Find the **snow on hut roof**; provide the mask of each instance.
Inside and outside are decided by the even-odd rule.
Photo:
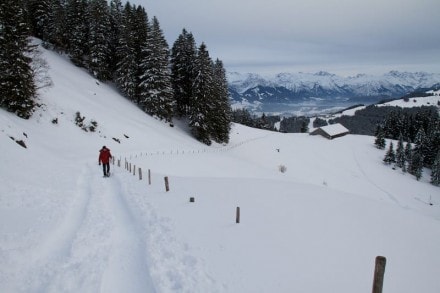
[[[335,136],[341,134],[350,132],[349,131],[349,130],[339,123],[335,123],[337,124],[333,124],[321,127],[320,128],[324,131],[331,136]]]

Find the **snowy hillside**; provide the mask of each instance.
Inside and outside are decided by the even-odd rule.
[[[418,181],[411,176],[382,165],[383,152],[373,147],[373,137],[350,135],[330,141],[318,136],[275,133],[233,125],[229,145],[204,146],[191,137],[183,126],[171,127],[146,115],[108,86],[97,82],[84,71],[53,52],[42,51],[49,64],[53,86],[40,91],[41,107],[30,120],[22,120],[0,109],[0,292],[279,292],[371,292],[375,256],[387,256],[384,289],[386,293],[440,292],[440,189],[429,184],[427,176]],[[104,145],[110,148],[117,162],[111,167],[112,177],[103,179],[97,151]],[[97,121],[96,132],[85,132],[73,122],[78,111],[87,126]],[[170,191],[165,191],[164,176],[169,178]],[[236,207],[241,211],[240,223],[236,223]],[[126,160],[133,168],[131,173],[124,168]],[[142,168],[143,180],[138,177],[138,167]],[[151,185],[147,179],[147,170],[151,170]],[[27,148],[15,143],[22,140]]]

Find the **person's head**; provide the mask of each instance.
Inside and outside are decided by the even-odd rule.
[[[102,149],[106,149],[106,146],[103,146]]]

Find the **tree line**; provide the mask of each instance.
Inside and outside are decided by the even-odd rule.
[[[377,126],[375,144],[380,149],[386,149],[386,144],[385,137],[397,141],[397,145],[396,150],[391,140],[387,151],[383,160],[386,164],[394,164],[395,167],[401,168],[403,172],[407,172],[415,176],[418,181],[421,177],[425,167],[431,169],[431,182],[435,185],[440,185],[440,119],[437,108],[432,107],[422,107],[417,111],[413,111],[416,109],[407,110],[400,108],[396,108],[392,110],[383,122]]]
[[[186,118],[193,134],[197,139],[207,144],[212,142],[227,143],[229,139],[231,116],[225,69],[221,60],[213,61],[204,43],[197,47],[193,34],[183,29],[170,50],[157,17],[150,19],[144,7],[133,5],[128,2],[123,4],[121,0],[35,0],[4,0],[0,6],[1,26],[1,89],[5,91],[0,106],[24,118],[29,118],[34,107],[35,86],[32,82],[32,71],[23,64],[24,72],[13,72],[13,58],[22,60],[21,63],[29,65],[31,61],[25,53],[30,50],[29,36],[34,36],[42,40],[45,47],[66,53],[74,64],[85,68],[99,81],[115,83],[121,93],[147,113],[171,124],[174,117]],[[21,54],[20,58],[12,55]],[[4,82],[13,78],[9,83]]]

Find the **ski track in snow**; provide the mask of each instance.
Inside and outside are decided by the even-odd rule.
[[[48,236],[46,241],[29,253],[38,257],[27,259],[28,267],[21,284],[20,288],[14,288],[14,292],[155,292],[146,261],[145,244],[140,237],[137,221],[133,216],[123,197],[120,181],[116,178],[101,178],[99,170],[95,170],[91,165],[86,165],[78,178],[76,196],[70,209],[54,231]]]
[[[107,293],[118,292],[142,293],[163,292],[195,292],[193,288],[198,288],[199,292],[222,292],[224,288],[218,289],[217,285],[206,269],[204,261],[194,256],[189,245],[176,239],[171,221],[158,215],[144,192],[146,188],[130,174],[124,174],[122,168],[113,167],[111,178],[103,178],[101,169],[88,162],[77,177],[75,196],[66,213],[38,246],[27,250],[24,255],[17,257],[16,262],[24,262],[18,267],[27,267],[24,271],[12,273],[10,278],[15,280],[11,288],[5,287],[12,292],[39,292],[43,293],[60,292],[103,292]],[[148,190],[148,196],[156,194],[163,196],[162,188],[155,190]]]

